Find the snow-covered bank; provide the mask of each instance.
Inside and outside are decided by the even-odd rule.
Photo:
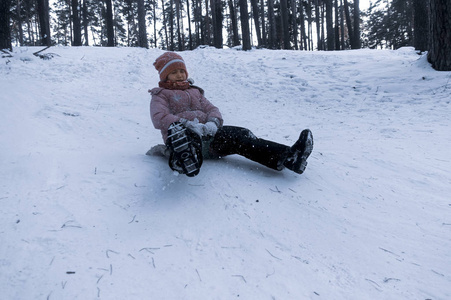
[[[234,155],[218,161],[206,161],[197,177],[176,176],[162,159],[143,155],[150,146],[161,142],[160,133],[151,126],[148,109],[150,98],[146,90],[157,85],[158,76],[152,64],[161,51],[130,48],[59,48],[47,50],[56,54],[53,59],[45,61],[33,56],[37,48],[17,48],[13,58],[0,58],[0,286],[4,299],[236,299],[450,299],[451,294],[451,160],[449,156],[451,145],[451,73],[434,71],[410,47],[395,51],[310,52],[255,50],[248,52],[207,48],[183,53],[190,75],[220,109],[227,124],[249,127],[257,136],[292,145],[303,128],[311,128],[315,139],[315,148],[305,173],[275,172]]]

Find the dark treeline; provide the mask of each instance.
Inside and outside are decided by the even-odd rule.
[[[317,50],[334,50],[357,49],[363,47],[396,49],[403,46],[412,46],[421,51],[433,49],[432,55],[449,59],[451,0],[375,0],[367,11],[360,11],[359,0],[135,0],[39,0],[0,0],[0,49],[7,49],[14,45],[20,46],[33,45],[73,45],[151,47],[175,51],[191,50],[203,44],[219,48],[241,46],[243,50],[249,50],[252,46],[271,49]]]

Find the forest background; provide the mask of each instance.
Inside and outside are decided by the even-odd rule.
[[[0,0],[0,49],[12,49],[12,45],[19,46],[39,45],[106,46],[151,47],[174,51],[192,50],[200,46],[233,47],[248,50],[253,47],[273,49],[317,50],[340,50],[365,48],[396,49],[405,46],[413,46],[421,52],[429,51],[428,57],[434,68],[441,70],[451,70],[451,0],[378,0],[374,1],[344,0],[70,0]],[[361,9],[360,2],[364,3],[365,9]]]

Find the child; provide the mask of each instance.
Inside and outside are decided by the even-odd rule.
[[[154,65],[160,76],[159,87],[149,91],[152,96],[150,107],[151,118],[155,128],[160,130],[166,146],[164,152],[169,158],[169,166],[180,173],[191,177],[198,174],[204,158],[217,158],[233,154],[238,154],[275,170],[281,170],[285,167],[297,173],[302,174],[306,168],[307,160],[313,149],[313,137],[309,128],[302,131],[298,140],[291,147],[258,138],[249,130],[245,128],[232,126],[223,126],[222,116],[218,108],[211,103],[204,97],[202,89],[193,85],[187,80],[188,74],[183,58],[174,52],[166,52],[156,59]]]

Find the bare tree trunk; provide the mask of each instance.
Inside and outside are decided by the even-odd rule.
[[[211,10],[212,14],[213,30],[213,43],[216,48],[222,48],[223,46],[222,25],[223,18],[222,13],[222,5],[221,0],[211,0]]]
[[[17,26],[19,31],[18,34],[19,35],[18,37],[20,46],[22,46],[24,41],[23,40],[23,29],[21,13],[20,14],[21,6],[21,0],[17,0],[16,12],[18,21],[18,25]],[[11,1],[9,0],[2,0],[5,2]]]
[[[262,42],[261,29],[259,19],[259,13],[258,4],[258,0],[251,0],[252,9],[254,22],[255,26],[255,30],[257,35],[258,46],[262,46]]]
[[[354,0],[354,29],[354,37],[352,41],[351,48],[354,49],[359,49],[361,48],[360,31],[360,15],[359,0]]]
[[[144,5],[144,0],[137,0],[138,8],[138,43],[139,47],[148,48],[147,30],[146,21],[146,9]]]
[[[354,44],[354,32],[352,26],[350,14],[348,2],[347,0],[344,0],[344,6],[346,21],[349,37],[350,39],[351,49]]]
[[[205,0],[205,37],[205,44],[209,45],[211,44],[211,40],[210,23],[210,17],[208,13],[209,12],[208,5],[208,1],[210,0]]]
[[[178,49],[179,51],[183,51],[184,49],[184,42],[182,38],[181,29],[181,11],[180,0],[175,0],[176,4],[176,12],[177,30]]]
[[[300,49],[302,50],[306,50],[308,49],[307,44],[307,38],[305,28],[305,21],[304,12],[303,1],[299,1],[299,11],[300,15],[301,31],[301,45]]]
[[[291,49],[290,40],[289,24],[288,15],[288,11],[287,0],[280,0],[281,11],[282,25],[283,49]]]
[[[266,28],[265,13],[264,4],[264,0],[261,0],[260,5],[260,10],[261,8],[260,14],[262,23],[261,27],[262,31],[262,46],[267,46],[267,37]]]
[[[188,45],[190,50],[193,50],[192,32],[191,23],[191,15],[189,3],[189,0],[186,0],[187,9],[188,27],[188,32],[189,36],[188,43],[189,43]]]
[[[200,0],[193,0],[193,6],[195,2],[195,9],[194,16],[196,27],[196,41],[195,45],[196,47],[201,44],[202,17],[202,13],[201,4],[199,4]]]
[[[308,20],[308,50],[313,50],[313,31],[312,24],[313,20],[312,11],[313,0],[308,0],[307,14]]]
[[[298,39],[297,20],[297,12],[296,1],[292,0],[291,3],[292,19],[292,23],[293,37],[294,49],[297,50],[299,49],[298,44]]]
[[[331,51],[334,50],[335,42],[334,36],[333,15],[333,7],[332,0],[327,0],[325,1],[326,9],[326,20],[327,40],[327,50]]]
[[[232,47],[237,46],[240,44],[238,32],[238,26],[237,21],[236,12],[233,0],[228,0],[228,4],[230,13],[231,24],[232,30]]]
[[[269,27],[270,28],[269,35],[269,44],[270,48],[275,49],[276,47],[276,36],[277,32],[276,29],[276,25],[274,9],[274,0],[267,0],[268,5],[268,9]]]
[[[335,15],[335,26],[334,30],[335,36],[334,35],[335,43],[335,50],[340,50],[340,42],[339,35],[340,37],[339,28],[340,28],[339,17],[338,0],[336,0],[334,1]]]
[[[83,9],[82,7],[83,16],[82,20],[83,26],[84,38],[85,40],[84,45],[87,46],[89,45],[89,38],[88,31],[89,33],[88,25],[89,27],[88,20],[88,16],[87,1],[89,0],[83,0]]]
[[[163,17],[163,28],[165,37],[166,49],[169,49],[169,38],[167,24],[167,15],[166,10],[164,4],[164,0],[161,0],[162,5]]]
[[[428,6],[427,1],[421,0],[413,0],[414,12],[414,45],[416,50],[420,50],[422,52],[427,50],[428,46],[428,39],[429,21]]]
[[[341,27],[340,25],[341,33],[341,49],[344,50],[346,49],[345,38],[345,29],[344,20],[343,16],[344,12],[343,0],[340,0],[340,21]]]
[[[243,50],[248,51],[246,50],[251,50],[250,36],[249,21],[249,16],[248,12],[247,1],[245,0],[239,0],[240,6],[240,16],[242,32]]]
[[[49,1],[47,0],[37,0],[37,7],[39,19],[40,27],[40,37],[41,45],[46,46],[51,46],[50,30],[49,15]]]
[[[317,32],[317,46],[318,50],[323,50],[323,44],[321,38],[321,34],[320,36],[321,31],[320,12],[319,1],[317,0],[315,0],[315,16]]]
[[[81,36],[81,30],[80,13],[80,9],[79,0],[71,0],[72,15],[73,25],[73,39],[72,46],[82,46]]]
[[[173,0],[170,0],[170,5],[169,10],[170,8],[169,15],[169,22],[170,28],[169,26],[170,32],[170,43],[169,47],[170,51],[174,51],[175,50],[174,39],[174,19]]]
[[[10,0],[2,0],[0,3],[0,50],[5,49],[12,51],[11,35],[10,26],[10,6],[11,4]]]
[[[451,1],[447,0],[430,0],[430,12],[431,16],[430,21],[430,36],[431,40],[428,55],[428,60],[432,65],[433,68],[439,71],[451,71]]]
[[[154,32],[154,47],[157,48],[157,29],[156,6],[157,1],[153,1],[153,14],[154,28],[153,26]]]
[[[114,32],[113,17],[112,0],[105,0],[107,9],[106,10],[106,17],[107,37],[107,46],[109,47],[113,47],[115,46],[114,37]]]

